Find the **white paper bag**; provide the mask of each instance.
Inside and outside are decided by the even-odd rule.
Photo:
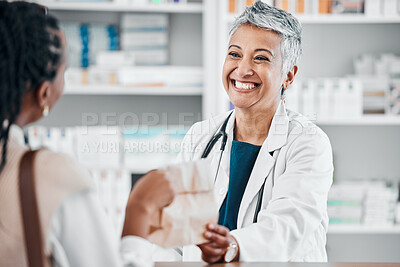
[[[166,167],[167,174],[172,183],[176,193],[174,200],[169,206],[153,216],[151,222],[152,230],[149,236],[149,241],[166,248],[175,247],[192,244],[200,244],[206,241],[203,236],[205,230],[206,224],[212,222],[216,223],[218,216],[218,209],[213,192],[213,175],[210,169],[210,161],[206,159],[174,165]]]

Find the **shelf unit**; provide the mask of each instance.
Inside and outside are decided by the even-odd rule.
[[[381,24],[400,23],[400,16],[387,17],[379,16],[366,16],[362,14],[346,14],[338,15],[295,15],[299,20],[302,24]],[[225,16],[227,23],[232,23],[238,15],[236,14],[229,14]]]
[[[202,92],[202,87],[132,87],[117,85],[66,85],[64,92],[65,95],[159,95],[180,96],[178,95],[187,96],[201,96]]]
[[[45,2],[45,4],[50,10],[73,11],[90,11],[97,12],[95,11],[116,12],[147,12],[156,13],[154,12],[163,13],[202,13],[203,7],[201,3],[174,4],[134,4],[136,5],[128,4],[123,4],[108,2],[86,2],[81,3],[71,2]]]
[[[374,126],[391,126],[389,125],[399,126],[400,124],[400,116],[380,115],[364,115],[364,116],[357,118],[329,119],[317,120],[316,123],[317,125],[330,126],[369,126],[367,125]]]
[[[336,225],[330,224],[328,228],[328,234],[400,234],[400,225],[381,226],[377,225],[378,226],[358,225]]]
[[[139,4],[129,4],[109,2],[80,2],[44,1],[36,0],[48,7],[50,12],[58,16],[61,21],[92,23],[119,23],[122,13],[142,13],[140,14],[161,13],[168,14],[169,16],[171,31],[169,32],[170,44],[170,64],[173,66],[198,66],[202,63],[193,63],[186,59],[189,49],[198,55],[193,57],[198,62],[202,60],[203,41],[204,37],[191,38],[191,47],[187,48],[182,44],[184,39],[194,34],[204,36],[206,32],[202,27],[199,23],[204,23],[204,6],[202,2],[198,0],[185,3],[155,4],[157,3]],[[110,96],[171,96],[176,97],[176,101],[179,103],[180,96],[185,96],[196,97],[197,101],[201,101],[203,94],[203,87],[133,87],[118,85],[100,85],[96,84],[78,85],[66,84],[64,92],[65,96],[92,96],[96,98]],[[159,103],[159,108],[156,112],[163,112],[176,109],[165,107],[163,103]],[[182,56],[178,55],[182,51],[187,51]],[[190,28],[195,25],[197,27],[194,31]],[[98,16],[96,12],[100,12],[101,16]],[[191,98],[193,102],[196,98]],[[182,34],[180,31],[186,31]],[[140,101],[138,97],[136,101]]]

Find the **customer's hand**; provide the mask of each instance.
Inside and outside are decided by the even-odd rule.
[[[146,239],[149,232],[149,227],[151,215],[168,205],[173,201],[175,194],[169,179],[168,179],[165,171],[161,170],[152,170],[140,179],[135,185],[129,197],[126,209],[125,221],[122,236],[131,235],[140,236]]]
[[[215,224],[208,224],[206,230],[203,235],[208,241],[208,242],[197,246],[202,250],[202,258],[205,262],[210,263],[214,263],[222,260],[229,245],[230,244],[229,239],[232,238],[229,232],[229,229],[223,226]]]
[[[142,206],[148,213],[152,214],[157,211],[164,207],[169,205],[173,201],[174,195],[174,191],[170,181],[167,177],[165,170],[153,170],[148,173],[140,179],[136,183],[129,197],[128,205]]]

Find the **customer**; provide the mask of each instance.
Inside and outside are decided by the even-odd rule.
[[[64,84],[64,73],[67,63],[66,42],[65,37],[54,17],[47,15],[42,7],[32,3],[0,1],[0,120],[1,126],[0,143],[1,147],[0,186],[0,266],[28,266],[24,238],[24,234],[19,195],[19,165],[22,157],[28,149],[24,144],[24,136],[21,128],[46,116],[62,95]],[[136,184],[126,206],[126,215],[121,244],[113,237],[112,228],[97,200],[94,192],[88,182],[88,175],[75,161],[64,155],[41,149],[34,161],[34,186],[36,190],[44,252],[46,260],[51,259],[51,264],[45,265],[78,267],[99,266],[142,266],[151,265],[151,244],[145,240],[149,232],[149,221],[152,214],[170,203],[174,197],[174,193],[164,172],[158,170],[148,173]]]
[[[215,178],[215,193],[220,208],[218,225],[213,225],[205,235],[209,242],[200,246],[203,260],[210,262],[239,260],[244,261],[303,261],[314,262],[327,261],[325,245],[328,224],[327,207],[327,197],[332,181],[333,167],[331,146],[328,138],[324,132],[301,115],[285,108],[284,93],[293,81],[298,70],[297,64],[301,51],[301,26],[297,19],[285,11],[270,6],[258,0],[235,20],[231,33],[222,74],[222,82],[231,102],[235,107],[234,111],[212,119],[195,124],[189,131],[183,142],[183,148],[193,148],[192,151],[182,151],[181,160],[192,160],[207,156],[211,158],[211,166],[217,174]],[[200,260],[200,250],[184,248],[183,258],[189,260]],[[219,150],[224,141],[226,146],[224,151]]]

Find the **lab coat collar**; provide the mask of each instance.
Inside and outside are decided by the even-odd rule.
[[[223,154],[221,161],[221,165],[227,177],[229,178],[230,160],[231,148],[233,140],[233,136],[234,136],[233,132],[235,119],[235,110],[233,110],[228,122],[226,129],[226,133],[228,134],[228,137],[224,153]]]
[[[268,153],[276,150],[280,148],[286,144],[287,140],[289,125],[289,119],[286,110],[285,105],[281,102],[280,102],[272,120],[268,136],[262,145],[262,149],[267,149]],[[226,129],[228,136],[226,147],[221,160],[221,165],[229,178],[230,155],[231,147],[233,139],[233,133],[235,118],[235,109],[233,112],[228,122]]]
[[[219,170],[217,179],[216,180],[214,188],[216,189],[215,193],[217,204],[220,206],[225,198],[227,192],[229,180],[229,175],[230,159],[231,149],[233,138],[233,132],[235,117],[235,112],[234,110],[228,121],[226,128],[226,132],[228,136],[224,152],[223,152],[220,165],[218,164],[220,155],[221,137],[215,146],[217,152],[213,154],[213,159],[211,165],[211,170],[217,170],[219,165],[220,170]],[[221,125],[225,120],[231,111],[226,114],[220,124]]]
[[[288,135],[289,124],[289,120],[285,106],[282,102],[280,102],[271,123],[267,139],[264,141],[263,146],[266,145],[268,148],[268,152],[272,152],[280,148],[286,144]]]

